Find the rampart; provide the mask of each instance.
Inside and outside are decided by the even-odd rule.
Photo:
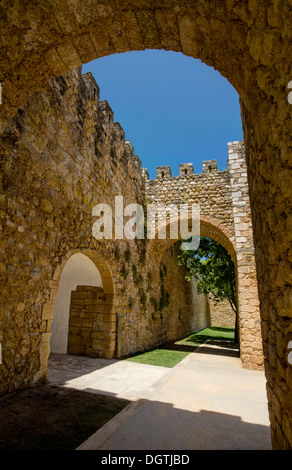
[[[56,296],[61,288],[62,273],[68,261],[79,253],[89,258],[99,270],[103,292],[95,293],[92,289],[77,291],[68,316],[69,328],[69,350],[99,357],[122,357],[184,336],[209,324],[210,320],[206,299],[197,295],[194,284],[185,282],[185,273],[177,263],[177,240],[95,239],[92,234],[93,208],[101,202],[114,207],[116,195],[124,196],[124,205],[137,203],[146,208],[148,200],[164,203],[198,203],[201,210],[200,220],[201,234],[214,238],[229,250],[236,264],[240,313],[239,317],[241,357],[244,367],[261,368],[263,364],[261,346],[250,215],[243,144],[239,142],[229,144],[229,161],[227,170],[218,172],[214,161],[205,162],[202,175],[194,175],[190,164],[180,165],[180,176],[172,178],[168,168],[158,168],[157,180],[149,181],[138,157],[119,123],[114,122],[114,114],[108,102],[99,100],[99,87],[90,73],[83,75],[80,68],[49,82],[43,90],[36,93],[6,126],[1,137],[1,155],[3,171],[1,194],[1,304],[0,341],[2,345],[2,362],[0,366],[1,394],[9,393],[17,388],[43,382],[47,377],[47,366],[49,357]],[[78,278],[76,286],[86,285]]]

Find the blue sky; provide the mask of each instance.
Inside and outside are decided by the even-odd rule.
[[[140,52],[131,52],[104,57],[83,65],[83,73],[91,71],[100,88],[100,100],[107,100],[114,113],[114,122],[119,121],[125,132],[127,138],[133,145],[135,154],[139,156],[143,167],[147,167],[151,179],[156,178],[156,166],[170,165],[173,177],[178,175],[179,163],[193,163],[195,173],[202,173],[202,160],[217,159],[219,171],[227,168],[227,141],[243,140],[238,95],[236,91],[228,81],[212,68],[192,58],[185,56],[181,53],[148,50]]]

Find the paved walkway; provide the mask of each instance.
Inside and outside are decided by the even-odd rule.
[[[165,377],[172,371],[169,368],[140,364],[124,360],[124,361],[103,359],[97,359],[59,354],[51,354],[49,361],[49,383],[57,385],[64,386],[93,393],[108,395],[123,399],[134,401],[147,397],[153,393],[158,386],[157,381]]]
[[[240,450],[254,450],[271,449],[264,372],[242,369],[240,359],[227,350],[214,348],[206,345],[191,354],[173,369],[145,365],[132,362],[52,355],[49,364],[49,381],[56,384],[133,400],[132,403],[78,448],[80,450],[210,450],[215,449]]]

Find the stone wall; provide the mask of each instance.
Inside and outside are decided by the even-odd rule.
[[[200,235],[209,237],[220,243],[230,254],[235,264],[237,289],[237,300],[239,312],[238,329],[242,363],[246,368],[263,368],[263,357],[258,293],[249,194],[245,156],[244,143],[237,141],[228,143],[228,170],[218,172],[216,160],[203,161],[203,174],[194,174],[192,164],[179,164],[179,176],[172,176],[170,166],[157,167],[157,178],[149,181],[147,169],[143,169],[146,183],[146,194],[149,204],[154,203],[163,207],[178,207],[186,202],[200,206]],[[155,240],[153,251],[157,255],[171,245],[171,239],[160,241]],[[174,225],[171,216],[175,221],[175,214],[168,217],[169,233]],[[180,213],[177,218],[178,225],[181,223]]]
[[[146,240],[96,240],[91,231],[96,218],[91,215],[95,205],[103,202],[114,208],[115,195],[124,196],[124,205],[135,202],[143,205],[145,200],[145,182],[140,162],[119,123],[115,123],[113,112],[106,101],[99,101],[99,88],[91,74],[82,75],[81,68],[50,81],[42,92],[37,92],[7,125],[1,137],[1,161],[3,170],[1,182],[1,257],[0,261],[1,291],[0,337],[3,361],[0,367],[0,394],[9,393],[17,388],[45,381],[47,377],[47,362],[50,351],[50,341],[55,299],[64,267],[73,254],[81,253],[91,259],[99,270],[106,299],[105,312],[111,316],[112,334],[107,345],[107,357],[120,357],[150,347],[170,338],[164,325],[152,318],[162,301],[157,318],[163,313],[165,323],[168,317],[176,314],[177,304],[170,302],[167,306],[161,299],[160,258],[148,260]],[[176,329],[182,335],[190,331],[190,312],[185,310],[180,316],[181,326]],[[176,278],[174,264],[167,276]],[[181,275],[182,287],[185,281]],[[174,333],[176,328],[172,319]]]
[[[101,287],[87,286],[82,286],[77,286],[75,291],[72,291],[69,318],[68,345],[68,354],[84,355],[90,357],[112,357],[112,353],[110,347],[111,343],[116,341],[116,324],[115,317],[106,311],[106,295]]]
[[[120,262],[115,256],[116,247],[112,240],[96,241],[92,235],[92,209],[94,205],[103,202],[113,205],[115,194],[124,194],[125,203],[143,200],[145,191],[138,158],[134,154],[131,144],[125,141],[122,127],[113,121],[113,113],[107,102],[99,102],[99,88],[90,74],[83,78],[79,69],[50,82],[43,92],[38,92],[7,126],[1,137],[2,180],[1,211],[1,286],[1,309],[0,326],[3,355],[3,363],[0,368],[2,392],[8,392],[19,386],[45,379],[54,307],[54,301],[63,267],[72,254],[82,252],[93,260],[101,273],[104,288],[112,298],[109,309],[120,308],[119,312],[126,312],[128,292],[137,292],[130,282],[126,293],[118,298],[118,305],[114,305],[114,296],[125,284]],[[133,258],[139,258],[141,248],[132,243]],[[129,249],[128,244],[122,241],[119,247],[121,255]]]
[[[227,300],[222,301],[218,303],[216,303],[210,299],[209,300],[210,315],[211,321],[210,320],[211,326],[217,326],[231,328],[235,328],[235,314]]]

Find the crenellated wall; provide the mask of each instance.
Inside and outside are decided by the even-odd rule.
[[[196,203],[200,206],[200,233],[215,239],[228,249],[237,266],[238,295],[240,312],[241,357],[244,367],[259,368],[263,366],[260,333],[256,327],[259,317],[256,286],[250,284],[250,276],[254,276],[255,270],[252,254],[252,239],[243,143],[237,142],[229,144],[229,170],[218,172],[216,161],[203,162],[203,173],[194,176],[192,164],[180,164],[179,177],[172,177],[170,167],[158,167],[156,180],[150,181],[131,143],[125,139],[125,132],[119,123],[114,122],[114,114],[108,102],[99,100],[99,87],[90,73],[83,75],[80,68],[50,81],[42,91],[36,93],[6,126],[0,140],[3,173],[1,183],[1,226],[0,257],[1,295],[0,338],[3,362],[0,366],[0,394],[6,394],[18,388],[46,381],[56,297],[61,284],[63,270],[68,260],[78,253],[88,257],[99,270],[102,288],[102,305],[95,299],[92,292],[79,290],[71,298],[84,308],[78,309],[72,303],[68,337],[69,351],[110,358],[121,357],[185,336],[210,324],[210,310],[205,298],[197,294],[195,284],[186,282],[184,270],[177,264],[177,249],[174,244],[178,239],[96,239],[91,231],[94,223],[93,208],[101,202],[111,207],[115,216],[115,196],[123,196],[124,206],[134,203],[140,204],[146,211],[149,201],[164,204]],[[240,187],[244,195],[244,207],[237,204]],[[96,329],[100,324],[97,315],[103,315],[104,328]],[[94,329],[90,335],[88,328]]]
[[[140,162],[119,123],[114,122],[114,113],[107,101],[99,101],[99,87],[90,73],[83,75],[80,68],[49,82],[42,92],[37,92],[6,126],[0,140],[2,173],[0,205],[1,232],[0,247],[0,340],[2,347],[2,362],[0,366],[0,394],[8,393],[20,387],[29,386],[46,380],[56,296],[61,285],[63,270],[69,260],[78,253],[88,257],[98,269],[105,297],[102,309],[107,328],[95,334],[94,355],[109,357],[124,356],[174,338],[178,334],[183,336],[191,331],[195,309],[189,308],[189,289],[181,269],[174,272],[174,258],[169,254],[162,266],[173,263],[166,280],[160,277],[160,260],[147,261],[147,240],[109,239],[95,240],[91,230],[96,219],[91,213],[96,204],[105,203],[114,208],[115,196],[123,196],[125,205],[132,203],[144,204],[146,188]],[[180,279],[180,285],[175,285],[166,303],[161,287],[162,282],[172,284],[175,275]],[[183,305],[178,317],[173,297]],[[197,322],[197,329],[207,324],[203,317],[201,323]],[[200,302],[199,296],[194,295],[191,302]],[[172,317],[170,330],[164,327]],[[85,354],[91,354],[89,346]]]
[[[149,204],[162,205],[161,214],[166,206],[176,208],[185,203],[198,205],[200,209],[200,234],[214,239],[225,247],[231,255],[236,266],[237,288],[237,297],[239,312],[239,330],[241,357],[244,366],[251,368],[261,368],[263,364],[261,329],[253,237],[244,143],[240,141],[228,142],[228,170],[218,171],[216,160],[203,161],[203,173],[194,175],[192,163],[179,164],[179,176],[172,176],[170,166],[161,166],[157,168],[157,178],[149,181],[148,170],[144,169],[143,174],[146,184],[146,196]],[[152,250],[157,256],[171,245],[171,240],[154,240]],[[169,234],[174,224],[169,217]],[[172,211],[172,217],[176,218],[176,212]],[[178,226],[181,219],[180,212],[178,218]]]

